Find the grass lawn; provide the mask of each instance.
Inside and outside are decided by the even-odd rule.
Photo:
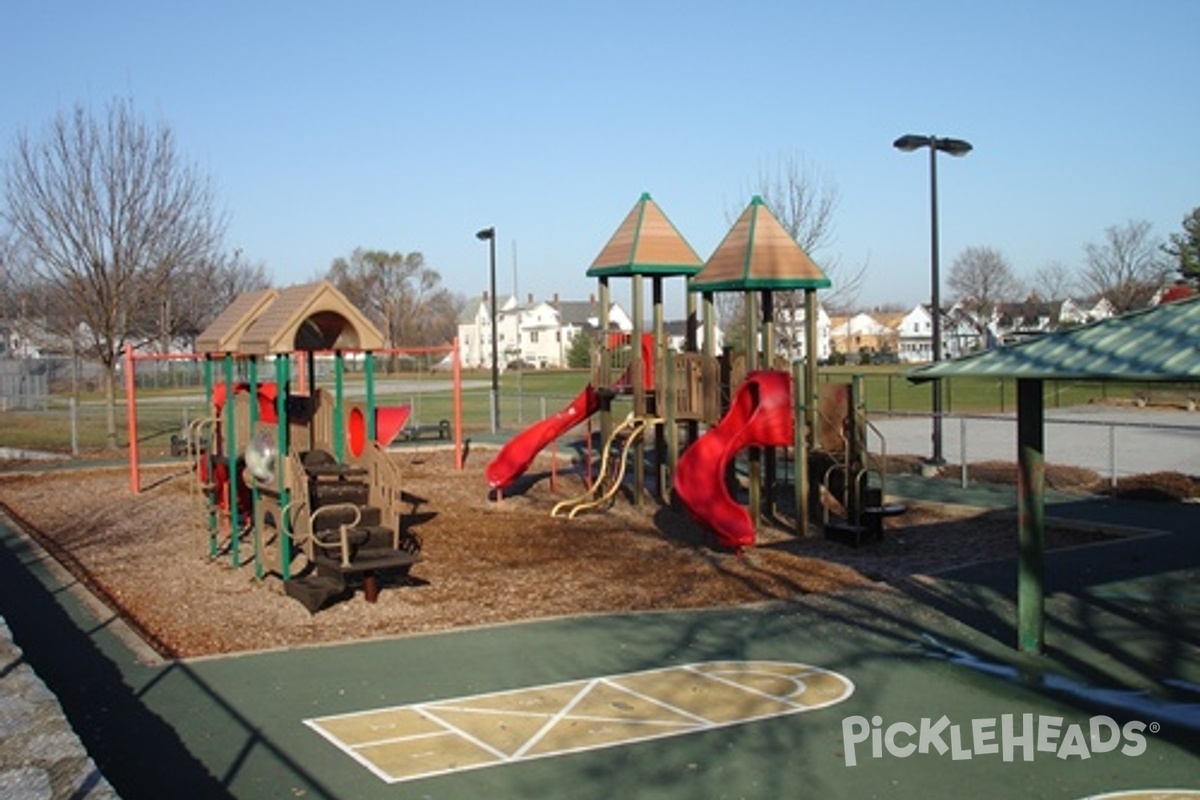
[[[516,430],[566,406],[590,380],[589,370],[506,371],[500,375],[501,427],[506,431]],[[856,374],[862,377],[868,414],[928,413],[932,404],[930,384],[912,384],[906,376],[911,367],[901,365],[821,367],[820,381],[847,382]],[[138,389],[138,433],[145,453],[167,452],[171,434],[180,432],[188,421],[204,414],[203,386]],[[67,453],[71,452],[72,428],[68,397],[53,395],[46,411],[0,411],[0,446]],[[447,386],[449,373],[412,372],[378,376],[377,404],[384,405],[411,404],[413,424],[434,424],[454,417],[453,398]],[[1195,386],[1084,383],[1064,381],[1046,381],[1046,408],[1115,400],[1133,401],[1141,397],[1184,404]],[[942,380],[943,409],[946,414],[1012,413],[1015,409],[1015,380],[991,378]],[[463,427],[466,434],[490,432],[490,370],[464,371]],[[106,440],[103,402],[98,394],[80,395],[75,418],[75,436],[80,452],[103,451]],[[363,396],[363,373],[346,372],[345,392],[352,397]],[[128,443],[123,393],[116,409],[118,443],[123,447]],[[333,379],[324,377],[319,385],[332,390]]]

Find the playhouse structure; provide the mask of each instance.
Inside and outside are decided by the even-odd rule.
[[[586,273],[598,279],[601,332],[593,348],[592,381],[567,409],[515,436],[488,467],[489,486],[501,491],[528,467],[538,451],[575,425],[599,413],[602,448],[600,471],[582,496],[558,503],[551,513],[569,516],[607,504],[624,484],[636,506],[647,495],[647,465],[654,469],[653,482],[662,501],[677,499],[691,517],[714,533],[719,543],[736,550],[753,544],[764,501],[772,504],[779,473],[777,453],[791,451],[796,531],[807,536],[811,517],[819,520],[826,534],[856,545],[882,534],[882,519],[903,509],[883,503],[883,471],[871,465],[866,446],[867,425],[860,383],[817,385],[816,291],[831,285],[827,277],[780,224],[760,197],[755,196],[708,260],[703,262],[649,195],[643,193]],[[791,364],[778,362],[775,331],[775,293],[803,292],[805,357]],[[744,293],[747,327],[745,352],[716,354],[714,294],[725,290]],[[663,329],[664,278],[683,277],[687,317],[684,352],[668,349]],[[633,333],[627,336],[609,331],[610,280],[631,279]],[[746,455],[748,505],[735,502],[727,476],[742,455]],[[644,278],[651,279],[651,331],[643,331],[646,316]],[[618,403],[629,407],[620,425]]]
[[[271,572],[282,578],[285,591],[312,611],[346,595],[360,582],[367,600],[374,602],[381,573],[405,573],[420,560],[420,541],[402,527],[401,475],[383,449],[400,431],[409,415],[406,407],[377,407],[374,394],[374,355],[385,351],[382,334],[332,283],[324,282],[250,292],[238,296],[197,339],[197,350],[204,357],[207,416],[190,422],[187,433],[187,451],[197,466],[194,490],[203,497],[208,516],[209,555],[227,554],[235,567],[250,557],[259,577]],[[366,399],[351,401],[346,392],[347,359],[362,366]],[[315,386],[319,358],[333,371],[334,391]],[[263,370],[274,378],[263,381]]]

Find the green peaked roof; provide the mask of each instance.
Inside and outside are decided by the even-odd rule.
[[[832,282],[782,226],[760,197],[756,195],[706,262],[703,269],[690,280],[689,290],[696,291],[782,290],[828,288]]]
[[[668,275],[692,275],[700,271],[703,261],[669,220],[647,192],[643,194],[587,270],[587,277],[626,276],[645,274]]]
[[[915,370],[909,374],[910,380],[921,381],[954,376],[999,376],[1040,379],[1159,381],[1200,381],[1200,300],[1197,296],[1094,322],[1078,328],[1052,332],[1035,339],[958,358]]]

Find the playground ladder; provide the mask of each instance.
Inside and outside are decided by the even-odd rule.
[[[660,418],[652,416],[638,416],[630,413],[623,422],[614,429],[604,447],[599,473],[590,488],[579,496],[562,501],[552,508],[551,517],[557,517],[562,511],[570,520],[584,510],[598,507],[610,501],[623,483],[629,452],[634,442],[644,435],[646,429],[662,422]],[[617,441],[620,437],[625,437],[620,447],[620,456],[614,459],[612,453]]]

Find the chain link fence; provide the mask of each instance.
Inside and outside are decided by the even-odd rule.
[[[1046,462],[1089,469],[1111,483],[1125,476],[1163,471],[1200,475],[1200,412],[1194,411],[1199,385],[1125,385],[1046,381]],[[944,472],[959,472],[964,483],[973,480],[970,465],[993,461],[1016,461],[1015,382],[998,380],[944,381],[943,454],[949,466]],[[0,410],[0,449],[44,451],[62,455],[112,454],[106,433],[108,411],[94,393],[79,401],[61,391],[70,387],[70,362],[47,371],[50,391],[40,402]],[[138,426],[140,446],[146,456],[170,453],[171,437],[181,435],[190,421],[206,415],[202,365],[183,362],[138,367]],[[874,432],[868,437],[871,451],[927,458],[932,452],[932,425],[929,410],[930,386],[911,384],[901,373],[867,375],[864,395]],[[462,384],[462,423],[464,437],[500,441],[567,406],[587,379],[577,374],[562,381],[568,391],[527,391],[521,379],[506,384],[500,394],[500,434],[491,438],[490,412],[491,392],[489,376],[477,373],[464,376]],[[412,408],[409,425],[437,433],[455,414],[449,373],[432,367],[393,374],[381,368],[375,382],[378,405],[406,405]],[[128,445],[123,394],[119,395],[114,417],[118,447]],[[362,399],[362,380],[347,382],[346,396],[352,400]],[[78,386],[97,377],[86,372],[75,377]],[[822,374],[823,381],[844,379]]]
[[[1200,478],[1200,412],[1167,407],[1144,407],[1094,404],[1047,410],[1044,426],[1044,456],[1046,465],[1074,467],[1092,471],[1111,486],[1124,477],[1171,471]],[[964,488],[974,479],[971,472],[990,462],[1015,463],[1017,455],[1016,415],[988,415],[950,414],[943,416],[942,435],[943,474],[957,475]],[[868,439],[871,452],[929,458],[933,451],[933,426],[930,414],[911,414],[874,418]]]

